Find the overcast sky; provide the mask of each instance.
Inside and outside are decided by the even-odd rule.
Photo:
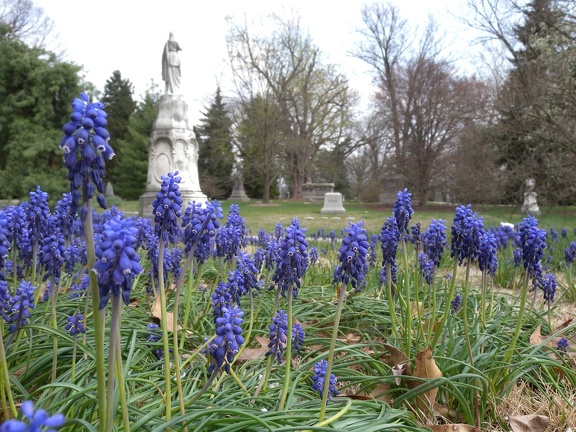
[[[153,79],[163,92],[164,84],[161,78],[161,59],[163,47],[171,31],[182,48],[180,55],[182,66],[182,92],[189,105],[189,114],[192,124],[197,124],[203,110],[209,103],[220,81],[225,95],[232,95],[225,40],[227,32],[227,16],[240,23],[246,15],[249,22],[272,12],[282,14],[291,9],[299,11],[304,29],[309,30],[314,42],[326,55],[330,63],[337,64],[348,77],[352,86],[361,93],[365,104],[370,90],[370,79],[366,67],[361,61],[348,56],[359,37],[355,30],[361,25],[361,10],[363,5],[373,3],[365,0],[211,0],[199,2],[184,0],[143,1],[127,0],[100,0],[93,2],[73,0],[34,0],[53,21],[58,37],[58,47],[66,53],[65,59],[83,66],[86,80],[92,82],[101,91],[115,69],[134,84],[136,98],[142,95]],[[461,15],[464,0],[392,0],[398,6],[403,17],[414,25],[424,25],[428,15],[433,14],[450,36],[465,50],[466,34],[450,14]]]

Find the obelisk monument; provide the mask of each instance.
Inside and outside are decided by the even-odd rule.
[[[170,172],[178,171],[181,177],[180,190],[186,208],[191,201],[204,202],[208,197],[201,192],[198,171],[198,143],[192,128],[188,121],[188,106],[180,92],[181,73],[180,60],[178,52],[181,48],[171,32],[169,39],[165,45],[162,57],[162,78],[165,83],[165,93],[160,97],[158,113],[149,142],[149,159],[146,192],[139,198],[139,215],[145,217],[152,217],[152,203],[161,186],[161,176],[165,176]]]

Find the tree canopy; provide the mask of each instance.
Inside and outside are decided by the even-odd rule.
[[[62,137],[61,127],[68,119],[71,101],[80,94],[79,67],[58,60],[55,55],[38,48],[29,47],[18,39],[0,37],[0,118],[0,182],[3,186],[0,190],[0,198],[23,198],[40,183],[44,191],[51,193],[55,197],[68,190],[66,172],[63,165],[61,151],[57,145]]]

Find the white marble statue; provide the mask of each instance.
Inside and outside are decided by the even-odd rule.
[[[521,209],[522,213],[526,213],[532,215],[539,215],[540,211],[537,202],[537,194],[534,190],[535,185],[535,181],[532,177],[525,180],[526,191],[524,194],[524,199],[523,204]]]
[[[152,211],[151,204],[161,187],[162,177],[171,172],[178,171],[181,178],[180,189],[185,205],[192,201],[203,202],[208,198],[201,192],[198,169],[198,143],[188,119],[188,106],[179,90],[181,73],[178,52],[181,49],[170,32],[170,38],[164,48],[162,59],[162,77],[166,84],[165,94],[161,95],[158,105],[158,112],[150,138],[148,150],[149,158],[146,191],[140,198],[139,212],[141,216],[152,217]]]
[[[179,90],[181,79],[181,67],[178,51],[182,50],[177,41],[175,40],[172,32],[169,33],[169,38],[164,47],[162,58],[162,78],[165,83],[165,94],[176,94]]]

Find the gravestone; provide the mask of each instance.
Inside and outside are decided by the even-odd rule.
[[[526,213],[530,215],[540,215],[540,211],[537,202],[537,194],[534,190],[535,184],[535,180],[532,178],[530,178],[525,180],[526,190],[524,194],[524,201],[521,209],[522,213]]]
[[[111,182],[107,182],[105,188],[104,195],[106,199],[111,198],[115,196],[112,184]]]
[[[334,183],[313,183],[309,181],[302,185],[303,194],[303,198],[309,201],[319,203],[325,201],[325,194],[334,192]]]
[[[342,214],[346,212],[343,206],[343,201],[342,194],[337,192],[329,192],[324,195],[324,205],[320,212],[323,214]]]
[[[237,171],[232,175],[233,185],[233,190],[231,194],[228,198],[228,200],[245,202],[250,200],[245,191],[243,183],[243,177],[241,171]]]
[[[181,49],[171,34],[164,51],[162,63],[163,69],[163,79],[166,83],[165,93],[159,99],[158,113],[149,142],[148,151],[149,157],[146,192],[139,199],[139,215],[145,217],[152,217],[152,203],[160,189],[162,182],[161,176],[165,176],[170,172],[178,171],[181,178],[180,189],[185,208],[191,201],[202,202],[206,201],[207,197],[201,190],[198,173],[198,151],[199,147],[192,128],[188,121],[188,106],[182,95],[178,93],[180,85],[180,65],[177,52]]]

